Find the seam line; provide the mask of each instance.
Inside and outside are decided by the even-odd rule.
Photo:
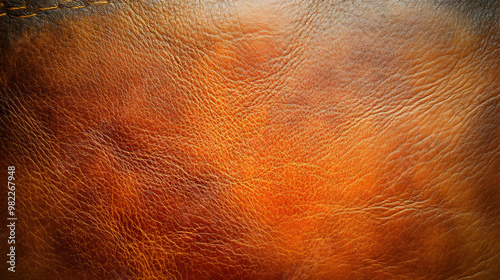
[[[100,1],[84,2],[84,5],[74,6],[66,6],[62,5],[42,7],[34,8],[30,14],[22,15],[14,15],[8,12],[11,11],[24,11],[29,10],[27,6],[9,7],[7,7],[5,11],[0,12],[0,17],[7,16],[12,16],[18,18],[25,18],[32,17],[37,15],[41,12],[49,10],[62,9],[79,9],[91,6],[92,5],[99,5],[108,4],[111,2],[106,0],[105,0]],[[70,3],[70,1],[65,1],[65,4]],[[0,8],[4,6],[5,5],[0,5]]]

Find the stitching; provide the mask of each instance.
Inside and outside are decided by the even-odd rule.
[[[38,15],[35,13],[31,13],[33,14],[24,15],[16,16],[19,18],[23,18],[32,17]]]
[[[52,9],[56,9],[60,7],[56,6],[52,6],[50,7],[45,7],[39,8],[40,11],[51,10]]]
[[[23,15],[14,15],[8,12],[11,11],[24,11],[28,10],[28,6],[10,7],[6,8],[6,11],[3,11],[3,13],[0,13],[0,17],[6,16],[8,15],[13,16],[17,18],[23,18],[32,17],[37,15],[41,12],[48,10],[61,9],[79,9],[87,7],[93,5],[97,5],[108,4],[111,2],[107,0],[97,0],[99,1],[86,2],[82,3],[85,5],[73,6],[68,6],[62,5],[43,7],[35,8],[32,13]],[[64,3],[69,3],[72,1],[70,0],[65,0]],[[0,8],[4,7],[4,3],[0,3]]]
[[[21,6],[23,7],[9,7],[8,10],[15,10],[26,9],[26,6]]]

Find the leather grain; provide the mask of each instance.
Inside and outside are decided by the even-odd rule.
[[[2,166],[16,165],[19,185],[18,279],[497,279],[500,274],[500,122],[499,5],[493,1],[465,7],[450,1],[325,1],[312,4],[306,1],[108,1],[2,1],[0,6]]]

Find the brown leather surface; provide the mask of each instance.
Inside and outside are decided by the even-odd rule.
[[[500,131],[499,4],[492,1],[473,6],[417,1],[327,1],[311,4],[306,1],[213,1],[111,1],[107,2],[63,1],[2,1],[0,8],[0,75],[2,135],[1,159],[4,179],[8,165],[15,165],[18,188],[18,258],[16,279],[497,279],[500,274]],[[2,256],[7,251],[6,242],[1,242]]]

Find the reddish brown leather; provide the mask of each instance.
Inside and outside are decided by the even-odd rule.
[[[8,165],[15,165],[18,188],[18,279],[497,279],[500,274],[500,130],[499,5],[493,1],[462,6],[450,1],[328,1],[312,4],[307,1],[251,1],[203,3],[196,1],[117,1],[107,3],[26,1],[24,10],[21,3],[5,1],[0,9],[1,41],[2,177]]]

